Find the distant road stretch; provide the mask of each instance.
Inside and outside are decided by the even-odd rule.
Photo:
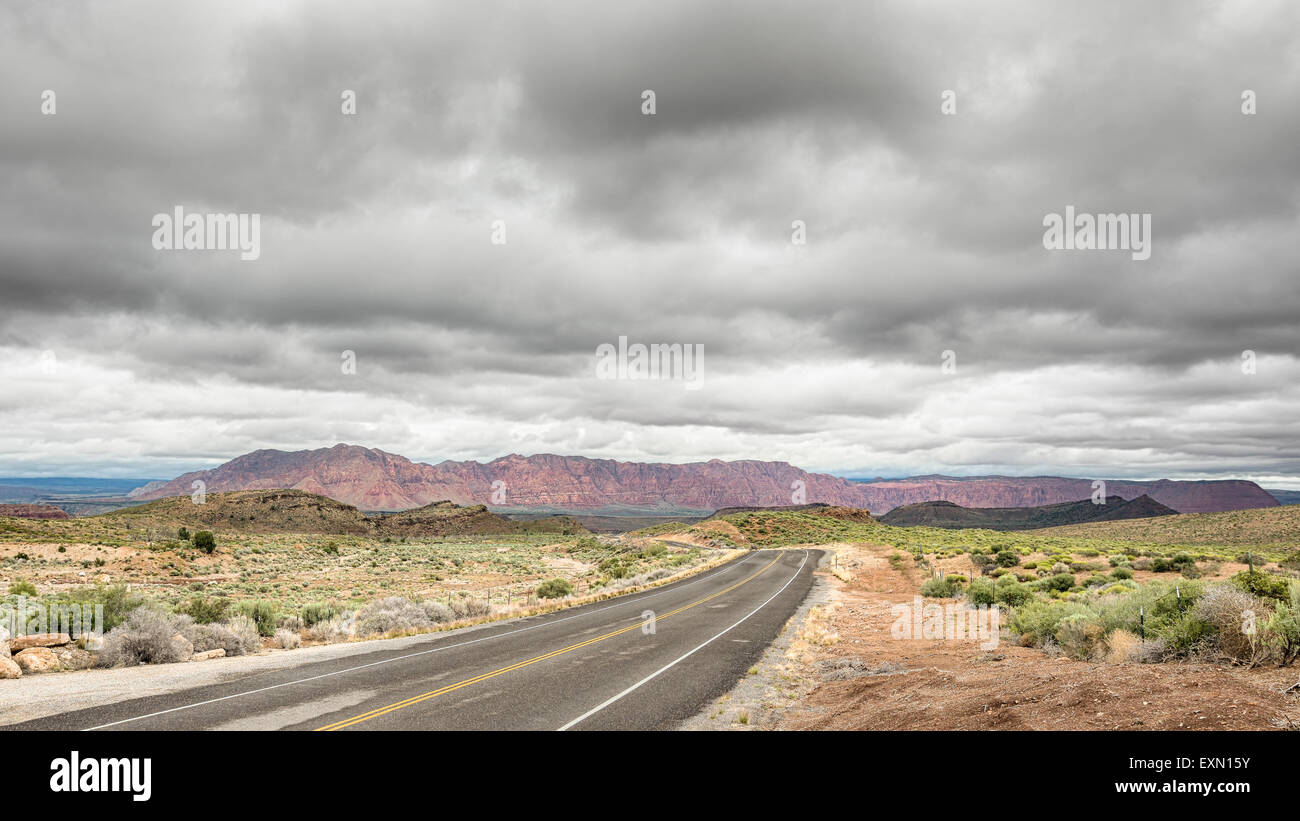
[[[728,690],[757,660],[807,594],[821,550],[757,551],[672,585],[551,614],[436,635],[416,644],[250,675],[229,682],[58,714],[0,729],[111,730],[562,730],[671,729]]]

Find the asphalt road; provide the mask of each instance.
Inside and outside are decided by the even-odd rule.
[[[808,593],[821,550],[755,551],[720,567],[661,588],[551,614],[501,623],[478,629],[435,634],[419,644],[255,674],[229,682],[74,711],[0,728],[6,730],[549,730],[671,729],[726,691],[752,666]]]

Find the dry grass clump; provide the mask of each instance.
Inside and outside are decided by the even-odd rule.
[[[811,644],[821,646],[830,646],[839,642],[840,636],[831,626],[832,617],[839,603],[832,603],[828,605],[818,605],[810,609],[801,632],[801,637]]]
[[[299,633],[289,629],[282,628],[277,630],[273,638],[275,646],[282,649],[294,649],[300,646],[301,640]]]

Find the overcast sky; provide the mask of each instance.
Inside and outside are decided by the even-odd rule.
[[[760,3],[756,2],[190,3],[6,3],[0,22],[0,475],[171,476],[258,448],[300,449],[350,441],[429,461],[547,452],[637,460],[773,459],[851,476],[1001,473],[1128,477],[1248,477],[1268,486],[1300,486],[1300,264],[1300,5],[1287,2]],[[261,257],[244,262],[236,251],[155,251],[151,219],[174,210],[260,214]],[[1152,254],[1045,250],[1043,218],[1070,205],[1082,212],[1151,214]],[[624,335],[630,342],[703,344],[705,369],[699,383],[597,379],[594,352]],[[342,113],[344,90],[356,92],[356,115]],[[1243,114],[1243,91],[1254,91],[1257,114]],[[792,242],[794,220],[806,224],[806,245]],[[1255,374],[1243,374],[1243,350],[1255,351]],[[356,374],[342,372],[345,350],[356,352]],[[643,91],[654,91],[655,113],[643,114]]]

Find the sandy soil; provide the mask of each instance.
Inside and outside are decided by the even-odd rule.
[[[1201,663],[1166,664],[1094,663],[1047,656],[1041,650],[1002,643],[992,650],[982,649],[976,640],[894,639],[891,605],[911,602],[926,574],[906,558],[895,567],[887,560],[893,548],[867,545],[837,545],[835,567],[828,559],[818,571],[819,581],[803,611],[792,619],[781,638],[747,679],[686,726],[691,727],[781,729],[1269,729],[1300,728],[1300,696],[1281,692],[1300,678],[1300,669],[1265,667],[1251,670]]]

